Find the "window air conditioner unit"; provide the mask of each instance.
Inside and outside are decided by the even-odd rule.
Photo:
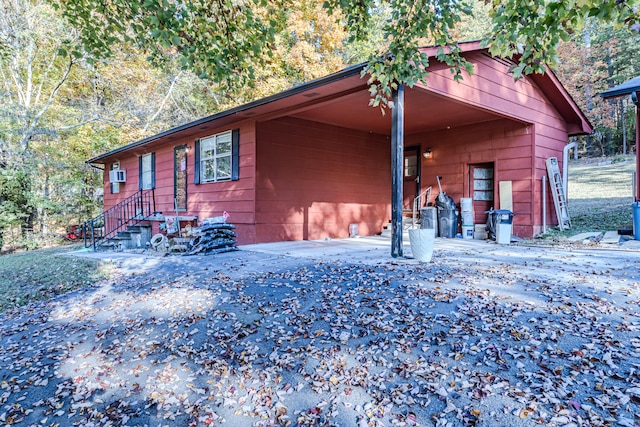
[[[111,170],[109,173],[109,179],[110,183],[122,183],[126,182],[126,170],[123,170],[117,169],[115,170]]]

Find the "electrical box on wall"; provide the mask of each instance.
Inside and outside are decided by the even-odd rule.
[[[126,170],[114,169],[116,170],[113,170],[109,171],[109,179],[110,183],[122,183],[126,182]]]

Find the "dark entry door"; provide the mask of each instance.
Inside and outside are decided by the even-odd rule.
[[[487,219],[487,215],[485,212],[494,207],[494,163],[486,163],[482,164],[469,165],[470,170],[469,173],[471,196],[473,201],[474,217],[476,224],[486,223]]]
[[[174,147],[174,200],[176,209],[186,210],[187,206],[187,146]]]
[[[413,210],[413,205],[414,199],[420,194],[420,175],[421,171],[420,162],[420,147],[412,146],[414,147],[406,147],[404,151],[404,170],[403,174],[404,178],[403,187],[403,210]]]

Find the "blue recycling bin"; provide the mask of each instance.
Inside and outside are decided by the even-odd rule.
[[[633,214],[633,223],[634,239],[636,240],[640,240],[640,202],[635,202],[632,204]]]

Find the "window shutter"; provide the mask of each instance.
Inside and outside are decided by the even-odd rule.
[[[196,139],[194,145],[194,184],[200,184],[200,139]]]
[[[232,168],[231,179],[232,181],[239,180],[239,129],[234,129],[232,132]]]
[[[150,187],[151,189],[155,189],[156,179],[155,174],[156,176],[156,171],[155,152],[151,154],[151,183]]]
[[[142,190],[143,188],[143,163],[142,156],[139,156],[139,190]]]

